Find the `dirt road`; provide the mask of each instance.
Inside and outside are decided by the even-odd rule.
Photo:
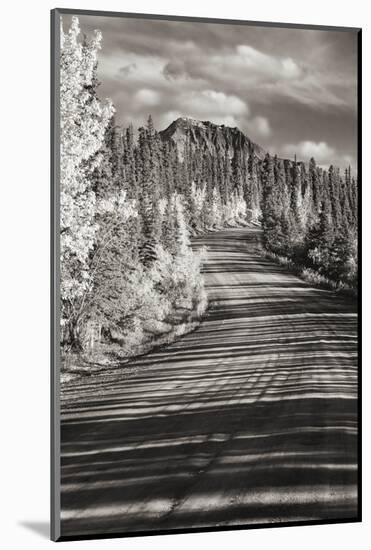
[[[206,245],[209,251],[204,271],[210,304],[209,312],[199,328],[172,345],[141,359],[129,375],[113,374],[98,385],[95,379],[71,384],[63,393],[62,452],[62,535],[169,529],[356,517],[357,511],[357,333],[355,304],[326,291],[313,288],[275,264],[258,256],[254,251],[255,230],[248,229],[230,229],[198,239],[197,244]]]

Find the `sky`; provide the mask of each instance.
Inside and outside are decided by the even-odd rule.
[[[314,156],[318,164],[325,167],[333,163],[343,168],[350,164],[356,170],[357,146],[357,36],[355,31],[308,30],[192,22],[146,20],[90,16],[79,16],[81,31],[89,36],[98,28],[104,37],[98,57],[99,96],[111,98],[116,108],[116,123],[125,126],[132,122],[136,129],[144,124],[149,114],[153,117],[156,129],[162,130],[179,117],[190,117],[239,128],[254,141],[273,154],[305,161]],[[65,31],[70,19],[65,16]]]

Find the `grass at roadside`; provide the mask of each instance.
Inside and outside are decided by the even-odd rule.
[[[289,258],[266,250],[262,246],[257,249],[259,253],[266,258],[270,259],[284,267],[310,284],[316,287],[334,291],[341,294],[353,297],[357,297],[357,289],[343,282],[337,282],[328,278],[314,270],[296,263]]]

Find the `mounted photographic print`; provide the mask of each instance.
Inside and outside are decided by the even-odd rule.
[[[358,241],[361,169],[360,146],[360,29],[57,9],[52,11],[52,539],[57,540],[361,521],[359,442]]]

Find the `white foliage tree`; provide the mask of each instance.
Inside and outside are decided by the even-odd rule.
[[[224,211],[224,221],[229,225],[233,225],[237,224],[241,222],[245,219],[247,212],[247,206],[241,190],[234,190],[223,209]]]
[[[199,228],[202,223],[203,216],[206,197],[206,185],[198,186],[192,181],[191,188],[190,198],[191,206],[191,210],[193,219],[191,221],[192,225]]]
[[[245,200],[244,197],[242,189],[239,189],[234,191],[234,204],[235,216],[237,221],[245,220],[247,213],[247,205]]]
[[[221,226],[222,222],[222,203],[219,191],[215,186],[212,191],[212,200],[210,210],[210,223],[211,227],[215,227],[217,228]]]
[[[190,243],[188,229],[187,224],[185,218],[185,211],[183,203],[182,196],[176,193],[172,196],[172,202],[175,216],[176,238],[178,245],[178,252],[183,253],[189,249]]]
[[[79,307],[78,303],[92,284],[91,275],[89,271],[89,255],[94,246],[97,227],[95,220],[96,200],[91,185],[91,176],[94,169],[99,165],[101,158],[98,152],[103,145],[106,128],[113,113],[113,105],[109,102],[101,103],[96,94],[97,79],[96,75],[97,61],[97,53],[101,46],[101,34],[97,31],[92,41],[81,40],[78,18],[73,17],[70,29],[66,34],[61,26],[60,88],[60,222],[62,323],[70,324],[69,330],[75,331]]]

